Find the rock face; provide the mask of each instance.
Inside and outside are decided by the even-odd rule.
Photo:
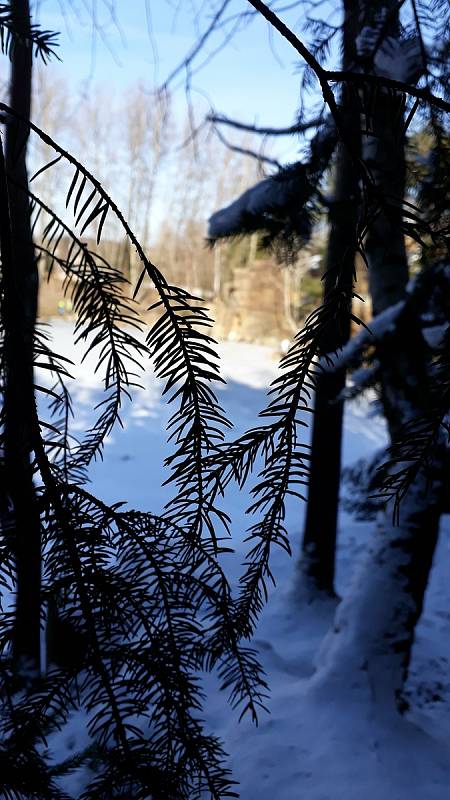
[[[292,338],[295,332],[295,326],[289,323],[286,313],[286,299],[289,286],[290,276],[285,268],[266,260],[258,260],[251,265],[233,270],[232,279],[223,284],[220,296],[214,303],[213,315],[216,322],[214,334],[218,338],[228,339],[239,341],[256,342],[269,345],[279,345],[280,341]]]

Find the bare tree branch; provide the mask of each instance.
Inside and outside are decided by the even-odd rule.
[[[206,121],[213,123],[215,125],[221,124],[236,128],[236,129],[250,132],[266,136],[278,136],[289,135],[297,133],[301,133],[312,128],[318,127],[324,120],[322,116],[307,121],[303,123],[296,123],[290,126],[283,128],[267,127],[254,125],[229,118],[223,115],[211,113],[206,117]]]
[[[353,152],[353,148],[345,131],[346,125],[339,109],[332,89],[329,82],[328,73],[303,43],[287,25],[264,3],[260,0],[248,0],[248,1],[295,49],[302,57],[315,74],[320,84],[324,101],[328,106],[335,123],[339,136],[351,155],[355,163],[359,165],[359,169],[363,170],[367,174],[367,169],[357,154]]]
[[[214,126],[214,131],[221,142],[229,149],[234,152],[240,153],[240,154],[251,157],[257,160],[261,163],[266,163],[276,167],[277,169],[281,169],[281,164],[277,160],[256,152],[248,148],[246,148],[233,144],[226,139],[217,126]]]
[[[210,24],[189,53],[182,63],[177,65],[167,78],[161,88],[163,90],[167,89],[176,76],[184,69],[188,69],[190,65],[211,35],[216,29],[221,18],[225,12],[231,0],[225,0],[213,17]]]
[[[443,99],[435,95],[425,88],[418,88],[409,83],[377,75],[358,73],[351,71],[337,71],[325,70],[324,73],[327,80],[338,82],[351,82],[357,85],[363,86],[369,84],[399,91],[416,98],[421,99],[433,106],[445,112],[450,112],[450,103]],[[252,2],[252,0],[247,1]]]
[[[421,99],[434,106],[444,111],[450,111],[450,103],[442,98],[438,97],[425,88],[418,88],[408,83],[377,75],[358,73],[353,71],[329,70],[324,69],[304,44],[279,18],[267,5],[260,0],[247,0],[295,49],[302,57],[315,74],[320,84],[323,96],[330,109],[339,131],[341,133],[342,125],[339,112],[334,94],[330,86],[330,82],[348,82],[362,86],[369,84],[397,90],[411,96]],[[345,141],[345,136],[340,137]]]

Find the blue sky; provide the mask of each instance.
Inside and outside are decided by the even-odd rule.
[[[100,84],[113,101],[116,94],[120,96],[126,86],[142,81],[149,88],[159,86],[190,51],[211,19],[210,7],[219,5],[219,0],[31,0],[33,18],[42,28],[59,32],[61,62],[54,60],[44,68],[46,76],[62,76],[69,87],[71,107],[76,111],[80,89],[86,92]],[[252,22],[236,33],[192,79],[192,99],[197,123],[204,119],[212,104],[217,111],[246,122],[278,126],[291,125],[299,108],[300,63],[296,52],[257,14]],[[296,137],[282,138],[265,145],[264,150],[285,163],[297,160],[300,144]],[[183,74],[172,86],[172,107],[179,122],[186,118],[187,104]],[[246,0],[229,0],[229,16],[237,16],[251,8]],[[153,211],[153,227],[157,229],[165,213],[164,201],[157,197]],[[288,24],[299,29],[300,0],[296,8],[282,17]],[[224,40],[222,33],[209,42],[204,54],[194,63],[194,68]],[[104,35],[93,36],[92,9],[96,10]],[[340,7],[340,0],[326,0],[320,14]],[[113,23],[106,9],[113,4],[117,13],[117,26]],[[203,7],[203,12],[196,20],[195,6]],[[4,76],[10,68],[3,58]],[[148,6],[151,12],[150,21],[146,12]],[[233,139],[233,133],[227,132],[228,139]]]
[[[60,51],[63,64],[53,64],[51,69],[64,74],[75,85],[93,82],[107,83],[111,91],[141,79],[150,84],[161,83],[190,50],[198,36],[194,10],[195,0],[181,0],[176,11],[175,4],[165,0],[147,0],[151,15],[150,26],[146,13],[146,0],[119,0],[115,2],[120,33],[110,19],[104,30],[108,45],[97,35],[93,44],[90,9],[96,7],[100,22],[105,23],[110,14],[104,13],[108,0],[35,0],[36,16],[43,27],[60,31]],[[299,63],[293,49],[274,32],[269,36],[267,22],[258,18],[236,35],[193,79],[193,98],[200,114],[207,111],[211,102],[218,111],[250,121],[275,125],[290,124],[299,105]],[[228,16],[251,9],[246,0],[232,0]],[[179,77],[176,103],[181,108],[186,103],[182,76]],[[283,17],[293,25],[299,17],[299,8]],[[210,16],[203,12],[198,23],[201,30],[207,26]],[[214,48],[222,39],[217,36],[210,45]],[[328,5],[329,9],[341,5],[336,1]]]

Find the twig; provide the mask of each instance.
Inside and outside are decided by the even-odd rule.
[[[210,36],[216,29],[219,21],[229,4],[231,0],[224,0],[224,1],[214,16],[210,24],[188,55],[181,64],[178,64],[165,81],[161,89],[166,90],[175,77],[184,69],[189,67],[191,63],[202,48]]]
[[[221,142],[230,150],[255,159],[260,162],[266,163],[276,167],[278,169],[282,168],[281,164],[277,160],[256,152],[248,148],[246,148],[230,143],[217,127],[215,125],[214,131]]]
[[[205,120],[216,125],[219,124],[226,125],[237,129],[254,133],[266,136],[278,136],[289,135],[297,133],[301,133],[312,128],[318,127],[324,120],[322,116],[316,118],[302,123],[296,123],[290,126],[282,128],[266,127],[253,125],[229,118],[219,114],[210,113]]]
[[[400,91],[411,96],[417,97],[444,111],[450,111],[450,103],[443,99],[433,94],[427,89],[420,89],[402,81],[391,79],[386,77],[341,70],[325,70],[304,44],[277,16],[268,6],[260,0],[247,0],[295,49],[302,57],[315,74],[320,84],[325,102],[329,107],[340,133],[342,128],[341,118],[334,94],[330,86],[330,82],[351,82],[357,85],[365,85],[370,84]],[[345,142],[345,137],[341,137]]]

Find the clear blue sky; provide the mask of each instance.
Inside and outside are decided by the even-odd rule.
[[[50,76],[60,74],[69,85],[73,98],[77,97],[80,89],[99,84],[107,86],[112,98],[126,86],[142,81],[149,87],[159,86],[190,51],[211,20],[211,7],[218,7],[221,0],[31,0],[33,18],[42,28],[60,32],[58,49],[62,62],[54,60],[43,70]],[[197,124],[203,119],[212,104],[217,111],[250,123],[283,126],[292,124],[299,106],[300,62],[294,50],[258,15],[234,34],[223,48],[219,47],[229,26],[209,41],[201,56],[193,64],[194,71],[207,55],[220,48],[211,59],[192,79],[192,96]],[[297,159],[300,144],[297,138],[288,137],[264,148],[284,163]],[[185,119],[187,106],[183,73],[172,86],[173,108],[179,120]],[[227,17],[236,17],[252,9],[247,0],[230,0]],[[295,8],[282,16],[294,28],[301,29],[301,0]],[[153,213],[153,227],[157,228],[165,212],[165,205],[157,198]],[[326,0],[320,10],[321,16],[340,8],[342,0]],[[97,13],[97,33],[93,36],[92,9]],[[116,9],[117,25],[112,21],[108,6]],[[196,6],[204,9],[197,19]],[[3,59],[4,75],[9,68]],[[149,20],[147,6],[152,13]]]
[[[36,16],[42,27],[60,31],[60,52],[63,62],[50,68],[62,72],[76,85],[85,82],[107,83],[111,91],[140,79],[149,84],[161,83],[190,50],[198,37],[198,31],[207,27],[211,14],[202,13],[197,22],[194,8],[203,4],[198,0],[181,0],[177,3],[166,0],[115,0],[119,33],[105,9],[113,0],[34,0]],[[209,107],[208,97],[218,111],[250,121],[275,125],[290,124],[299,105],[298,57],[291,47],[274,31],[270,37],[267,22],[256,18],[249,26],[234,35],[224,48],[193,78],[194,98],[200,114]],[[246,0],[231,0],[227,17],[251,9]],[[93,39],[91,9],[96,8],[100,25],[104,25],[105,42],[99,34]],[[178,80],[177,104],[185,103],[182,75]],[[296,8],[283,18],[291,24],[299,20],[300,9]],[[216,47],[223,38],[223,33],[211,40],[207,52]],[[328,13],[341,5],[338,0],[325,4]],[[151,10],[151,21],[146,14],[146,6]]]

